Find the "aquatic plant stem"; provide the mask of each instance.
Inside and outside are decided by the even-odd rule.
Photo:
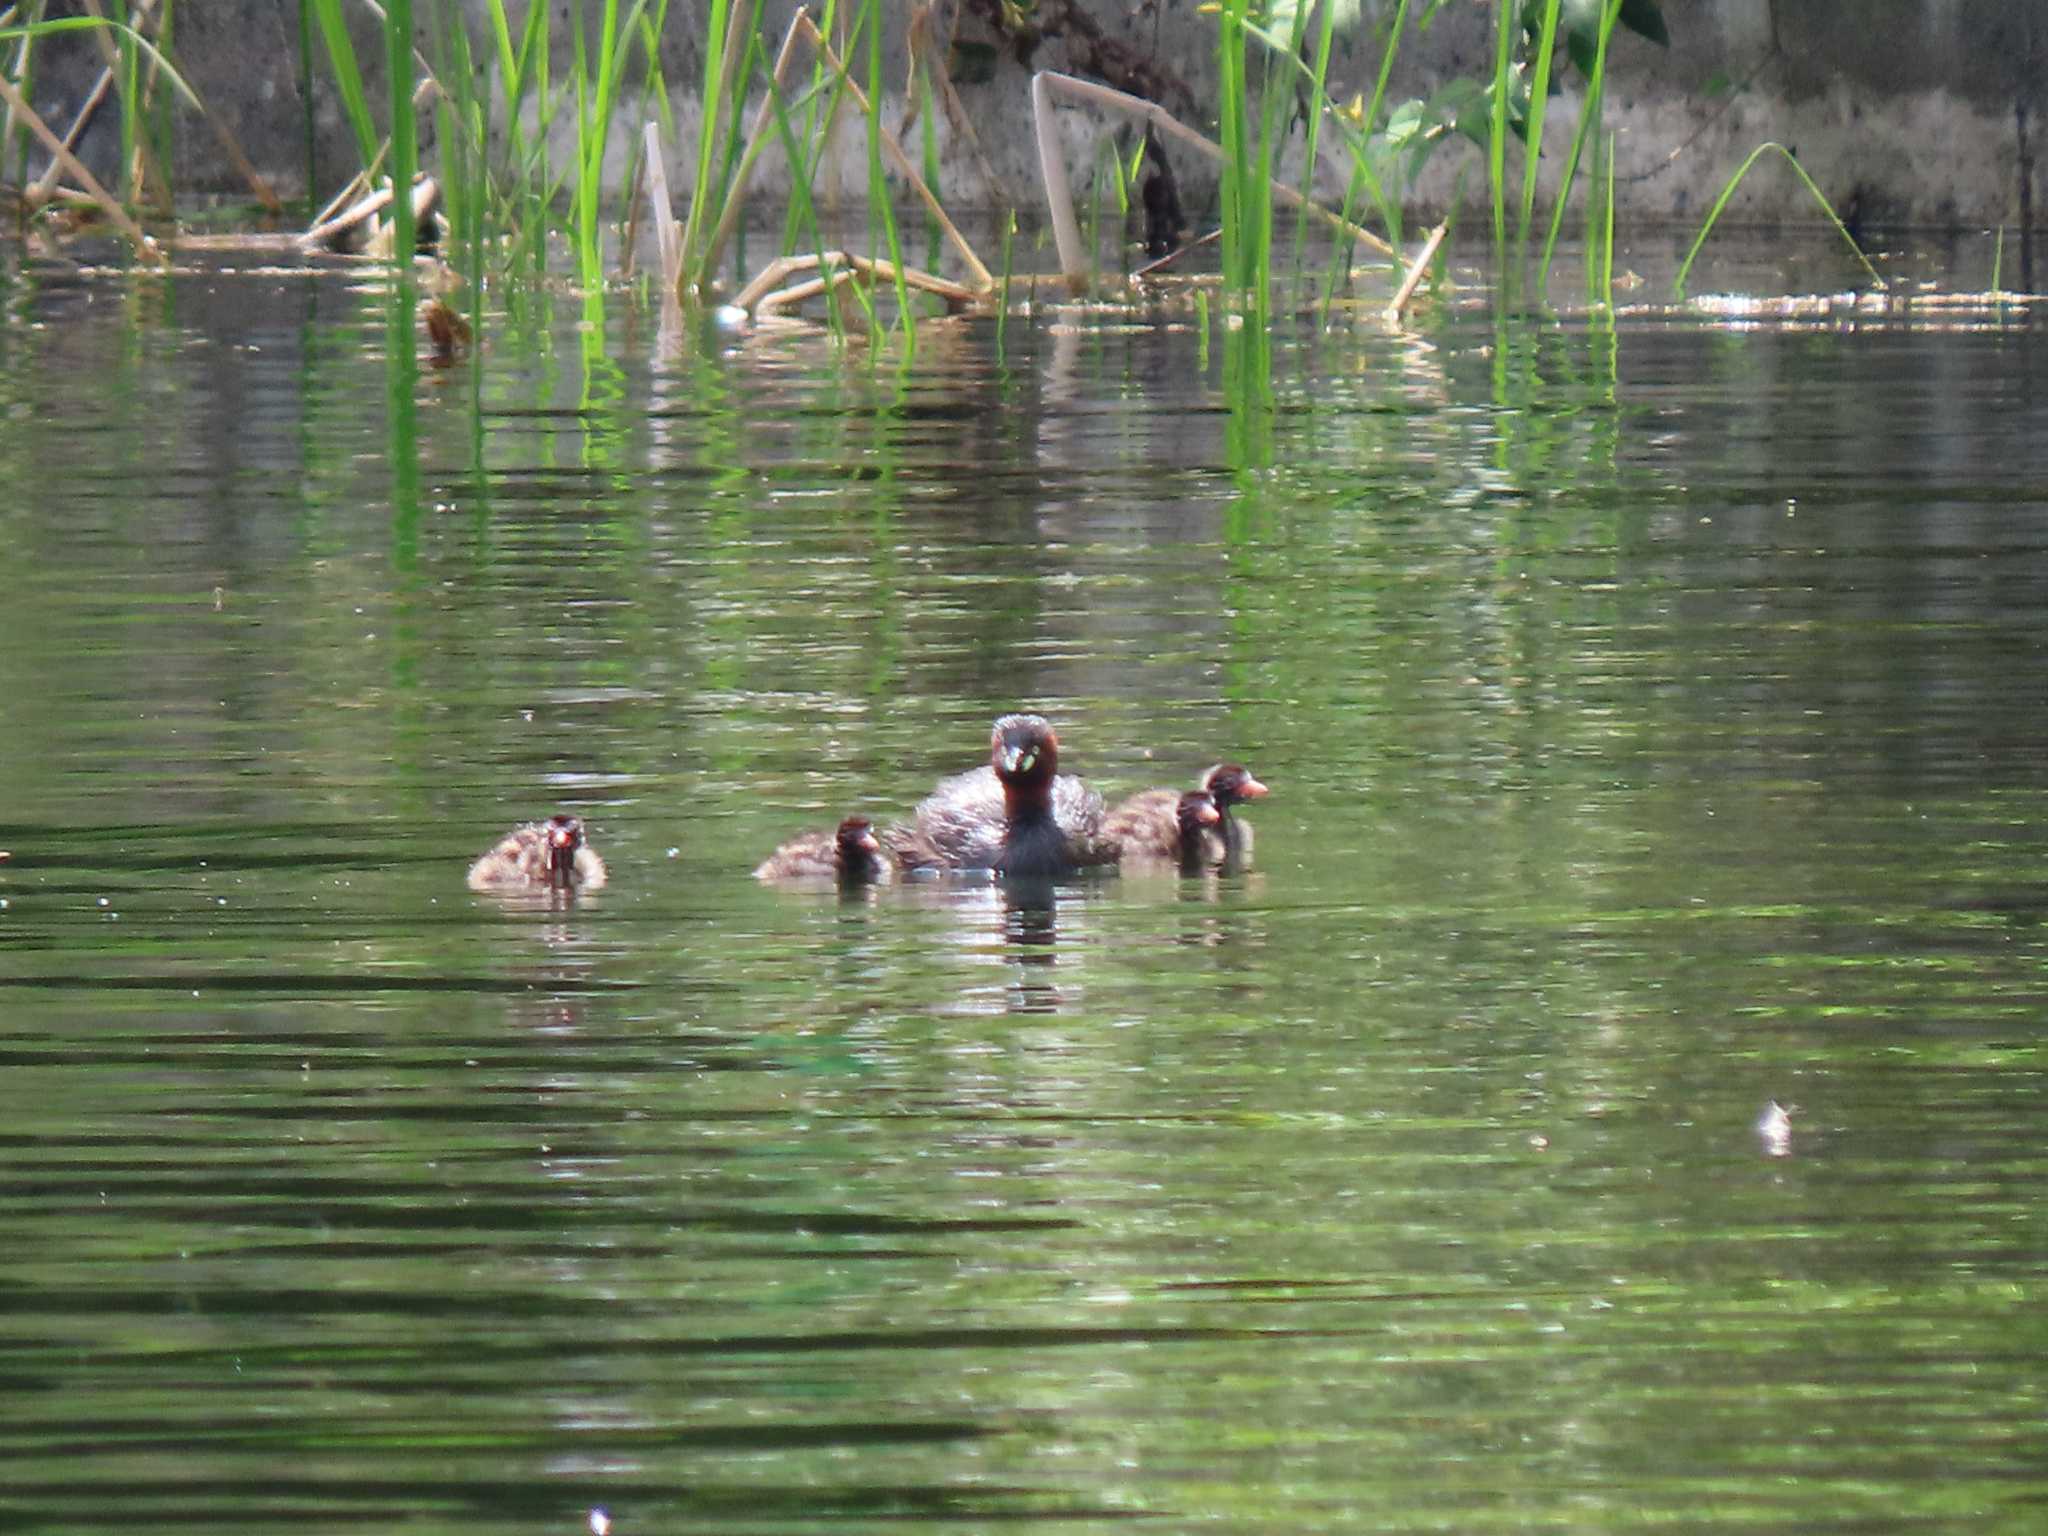
[[[366,173],[377,153],[379,139],[373,125],[354,48],[341,11],[340,0],[306,0],[312,5],[327,52],[344,112],[356,137],[360,162]]]
[[[1696,258],[1722,212],[1749,171],[1764,154],[1774,151],[1785,160],[1819,205],[1830,222],[1848,245],[1875,286],[1882,288],[1885,281],[1872,265],[1824,195],[1788,148],[1774,141],[1767,141],[1753,150],[1722,189],[1674,278],[1674,294],[1683,298],[1686,279]]]
[[[1222,146],[1187,127],[1160,105],[1104,85],[1051,71],[1041,71],[1033,77],[1033,105],[1043,179],[1063,276],[1072,284],[1077,274],[1085,277],[1086,255],[1082,248],[1054,118],[1055,98],[1105,108],[1148,123],[1158,132],[1222,165],[1225,157]],[[1314,201],[1304,199],[1299,191],[1283,182],[1271,182],[1271,194],[1290,207],[1303,205],[1342,237],[1391,261],[1398,261],[1398,252],[1385,240]]]
[[[417,122],[413,100],[415,75],[412,41],[412,0],[387,0],[385,21],[388,78],[391,104],[390,163],[394,194],[391,202],[392,259],[403,283],[408,281],[418,240],[411,192],[417,160]]]
[[[1590,131],[1595,132],[1604,115],[1604,80],[1608,45],[1618,20],[1623,0],[1606,0],[1597,32],[1594,64],[1587,91],[1555,195],[1547,232],[1538,265],[1537,286],[1539,292],[1547,291],[1548,276],[1561,226],[1570,188],[1575,184],[1584,144]]]
[[[64,166],[65,170],[105,213],[109,220],[131,243],[139,254],[161,261],[165,258],[154,241],[144,232],[118,200],[111,195],[48,127],[10,80],[0,74],[0,100],[12,109],[18,121],[25,125]]]
[[[1544,0],[1539,37],[1531,63],[1531,82],[1523,160],[1523,175],[1515,243],[1515,255],[1518,263],[1525,258],[1537,185],[1549,82],[1561,0]],[[1563,202],[1564,190],[1561,186],[1556,197]]]
[[[970,274],[971,285],[984,293],[994,289],[994,278],[922,178],[893,132],[883,124],[880,128],[880,145],[894,171],[904,179],[945,233],[947,240]],[[801,7],[792,21],[777,62],[778,77],[799,35],[843,84],[846,92],[861,112],[870,115],[869,98],[805,10]],[[774,110],[772,103],[764,103],[757,116],[751,140],[740,159],[741,173],[735,180],[735,191],[706,251],[713,260],[738,222],[740,197]],[[705,271],[706,259],[700,256],[692,263],[697,271]]]
[[[1505,281],[1506,275],[1505,157],[1508,132],[1508,106],[1512,83],[1511,46],[1518,8],[1518,0],[1497,0],[1496,54],[1491,98],[1487,159],[1495,252]]]

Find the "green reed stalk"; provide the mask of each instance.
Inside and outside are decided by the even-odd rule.
[[[1225,286],[1248,308],[1247,322],[1263,329],[1270,306],[1272,212],[1269,176],[1279,118],[1289,97],[1278,87],[1272,67],[1267,70],[1257,140],[1253,140],[1246,61],[1247,38],[1256,32],[1249,19],[1249,0],[1224,0],[1219,37],[1220,125],[1223,154],[1221,211],[1223,229]]]
[[[507,186],[496,213],[513,230],[514,242],[508,264],[515,268],[523,266],[537,281],[545,272],[545,243],[553,197],[558,184],[551,170],[548,131],[557,107],[549,76],[551,41],[548,4],[531,2],[515,48],[502,0],[489,0],[509,156]],[[523,116],[529,95],[535,102],[535,121],[530,142]]]
[[[34,63],[34,44],[44,17],[44,0],[32,0],[19,28],[19,42],[12,67],[3,69],[7,76],[18,88],[25,99],[32,99],[36,90]],[[15,139],[17,168],[14,180],[17,187],[29,184],[28,167],[32,135],[26,124],[17,121],[15,111],[10,103],[5,116],[6,131]]]
[[[1393,64],[1403,36],[1408,16],[1410,0],[1397,0],[1371,98],[1364,106],[1363,125],[1368,133],[1380,121]],[[1394,243],[1399,244],[1398,231],[1393,234]]]
[[[1336,5],[1326,0],[1322,7],[1315,59],[1311,69],[1311,107],[1305,122],[1305,155],[1301,192],[1304,202],[1297,207],[1294,232],[1295,271],[1301,272],[1307,245],[1308,202],[1313,196],[1321,127],[1328,105],[1327,78],[1334,37]],[[1305,24],[1306,16],[1300,16],[1296,24],[1297,37]]]
[[[477,92],[477,76],[465,28],[445,6],[441,11],[444,90],[437,94],[435,108],[443,201],[448,229],[447,248],[457,269],[465,274],[472,336],[476,334],[480,300],[482,229],[488,211],[489,185],[485,158],[484,105]]]
[[[700,93],[700,119],[695,170],[689,209],[684,221],[684,268],[700,281],[709,274],[695,273],[697,250],[710,218],[711,172],[719,114],[716,104],[724,94],[723,68],[727,49],[727,34],[732,20],[728,0],[709,0],[704,48],[704,72]]]
[[[762,53],[761,28],[763,0],[749,0],[744,17],[735,13],[734,32],[728,41],[728,65],[721,72],[726,83],[723,107],[726,120],[720,135],[721,150],[712,189],[722,218],[734,197],[744,194],[739,184],[745,147],[747,93],[752,71],[749,60]]]
[[[1589,133],[1597,134],[1604,117],[1605,66],[1609,42],[1619,18],[1623,0],[1606,0],[1597,34],[1594,66],[1589,78],[1586,99],[1573,136],[1555,198],[1538,268],[1537,287],[1539,292],[1545,291],[1570,189],[1575,184],[1583,148]]]
[[[1005,337],[1011,299],[1013,266],[1013,247],[1016,228],[1016,215],[1013,209],[1004,213],[1000,257],[998,298],[995,329],[995,353],[999,365],[1005,361]]]
[[[602,160],[610,126],[609,62],[616,43],[618,20],[617,0],[603,0],[595,71],[587,48],[581,4],[571,5],[577,98],[576,153],[577,181],[572,204],[574,219],[572,233],[579,283],[587,295],[603,285],[600,216]]]
[[[899,233],[886,182],[882,149],[881,9],[879,0],[862,0],[860,25],[866,26],[868,123],[867,135],[870,217],[879,223],[885,236],[894,275],[899,317],[906,343],[906,362],[915,349],[915,313],[909,289],[903,275],[903,260]]]
[[[298,85],[301,103],[306,165],[304,215],[309,221],[318,204],[319,173],[312,91],[312,33],[314,22],[311,5],[302,4],[298,9],[299,66]]]
[[[1605,145],[1603,194],[1600,203],[1600,268],[1599,301],[1609,315],[1613,314],[1614,246],[1615,222],[1615,155],[1616,136],[1610,131]]]
[[[1994,295],[2002,293],[2001,275],[2002,269],[2002,255],[2005,227],[2002,222],[1997,228],[1994,249],[1994,254],[1991,275],[1991,291]]]
[[[1523,175],[1515,245],[1515,258],[1519,264],[1526,256],[1536,190],[1548,90],[1560,10],[1560,0],[1544,0],[1538,43],[1531,64],[1530,100],[1523,156]],[[1559,203],[1564,202],[1564,188],[1560,187],[1556,197]]]
[[[530,231],[545,220],[535,188],[545,184],[546,121],[537,124],[537,137],[542,141],[537,155],[530,154],[522,116],[528,94],[538,89],[544,103],[548,46],[548,5],[530,3],[517,47],[513,43],[503,0],[490,0],[489,11],[495,47],[511,173],[505,210],[519,230]]]
[[[789,205],[780,255],[792,253],[806,230],[811,251],[817,256],[820,277],[827,276],[823,234],[817,218],[811,189],[823,143],[818,136],[800,142],[781,93],[772,88],[772,68],[767,62],[757,40],[752,54],[771,82],[768,96],[779,140],[791,172]],[[844,343],[844,325],[836,290],[828,291],[825,301],[826,324],[835,343]],[[815,131],[817,89],[807,92],[811,123]],[[846,82],[834,72],[834,100]]]
[[[1306,69],[1300,58],[1308,17],[1307,7],[1296,7],[1290,32],[1281,48],[1272,49],[1270,37],[1260,36],[1268,45],[1263,54],[1260,102],[1260,132],[1255,160],[1256,184],[1253,235],[1256,252],[1258,305],[1255,312],[1262,327],[1270,310],[1272,253],[1274,230],[1272,183],[1283,141],[1287,118],[1295,98],[1288,77],[1291,71]],[[1309,134],[1320,119],[1325,96],[1318,84],[1312,98]],[[1314,164],[1311,157],[1305,172],[1312,186]]]
[[[1222,153],[1219,187],[1223,278],[1226,290],[1242,291],[1247,282],[1245,246],[1249,167],[1244,45],[1246,0],[1224,0],[1219,29],[1219,136]]]
[[[154,87],[160,66],[154,66],[143,86],[147,140],[161,177],[160,191],[166,212],[171,209],[174,144],[173,125],[173,105],[170,91],[156,91]],[[175,52],[173,29],[176,7],[172,0],[162,0],[157,16],[156,36],[159,56],[168,57]]]
[[[656,0],[654,14],[640,13],[628,29],[628,35],[638,39],[644,63],[639,96],[629,120],[642,123],[649,120],[650,102],[662,128],[672,133],[673,123],[659,61],[659,38],[668,0]],[[619,255],[619,269],[622,277],[632,274],[635,255],[634,238],[637,228],[637,200],[646,170],[644,134],[629,134],[627,140],[630,151],[625,179],[628,199],[624,234]]]
[[[137,52],[128,22],[128,7],[124,0],[118,0],[112,9],[117,32],[115,73],[116,91],[120,112],[120,187],[124,202],[132,207],[136,201],[136,153],[142,108],[140,96]]]
[[[1875,286],[1884,287],[1884,280],[1872,265],[1822,192],[1788,149],[1774,141],[1767,141],[1754,149],[1722,189],[1674,278],[1674,294],[1683,298],[1686,279],[1699,252],[1723,210],[1752,166],[1768,151],[1775,151],[1787,162],[1847,244]]]
[[[795,250],[807,220],[811,233],[811,243],[822,253],[823,247],[810,192],[825,149],[826,126],[836,119],[847,83],[844,77],[828,69],[822,56],[813,56],[810,83],[797,99],[803,114],[802,132],[797,135],[779,95],[772,94],[779,128],[789,160],[793,191],[801,186],[801,200],[794,197],[785,212],[781,252],[785,256]],[[827,0],[818,23],[822,35],[831,37],[836,19],[836,0]],[[795,153],[792,146],[799,141],[805,148],[802,154]]]
[[[366,173],[378,156],[379,139],[374,126],[354,49],[342,14],[341,0],[309,0],[318,23],[335,79],[336,89],[357,142],[362,168]]]
[[[1508,133],[1508,109],[1512,86],[1512,38],[1517,24],[1518,0],[1497,0],[1498,18],[1487,158],[1496,258],[1506,276],[1505,158]]]
[[[413,48],[412,0],[386,0],[385,23],[391,118],[390,147],[392,259],[402,281],[408,280],[417,242],[411,191],[417,162],[417,127],[413,98],[415,83]]]

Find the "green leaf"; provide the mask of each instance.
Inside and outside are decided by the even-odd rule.
[[[1669,38],[1658,0],[1622,0],[1619,13],[1619,23],[1659,46],[1669,46]]]
[[[1559,27],[1569,59],[1581,76],[1590,79],[1596,66],[1599,34],[1604,10],[1601,0],[1565,0],[1560,9]]]

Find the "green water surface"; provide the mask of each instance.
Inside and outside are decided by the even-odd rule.
[[[410,311],[351,272],[193,268],[162,278],[21,264],[0,286],[0,696],[0,1529],[507,1532],[635,1532],[926,1531],[2033,1531],[2048,1516],[2048,1056],[2048,346],[2025,314],[1499,322],[1483,302],[1425,310],[1410,332],[1286,322],[1265,365],[1224,334],[1082,310],[924,328],[908,362],[802,334],[707,345],[619,299],[599,314],[534,295],[490,314],[482,357],[442,371],[415,360]],[[778,840],[858,810],[885,820],[985,752],[989,719],[1023,705],[1057,720],[1067,766],[1117,794],[1241,757],[1270,785],[1248,874],[1093,882],[1039,901],[973,884],[836,895],[761,889],[747,871]],[[585,816],[613,883],[565,909],[472,896],[462,870],[506,826],[566,806]],[[1791,1107],[1789,1143],[1757,1133],[1772,1100]]]

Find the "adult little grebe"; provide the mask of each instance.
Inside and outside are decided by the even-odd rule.
[[[1116,847],[1102,836],[1102,799],[1080,779],[1057,774],[1058,742],[1050,723],[1037,715],[1011,714],[997,720],[991,735],[991,766],[944,779],[918,807],[911,826],[891,829],[886,840],[899,865],[907,869],[991,870],[1000,875],[1024,878],[1057,878],[1116,860]]]
[[[1117,844],[1123,865],[1173,863],[1190,872],[1221,860],[1225,852],[1213,831],[1221,817],[1209,791],[1196,789],[1176,795],[1170,790],[1145,791],[1122,802],[1109,813],[1103,835]]]
[[[756,878],[765,881],[808,878],[832,878],[845,886],[888,881],[893,870],[867,817],[853,816],[844,819],[834,831],[810,833],[782,844],[753,872]]]
[[[488,891],[596,890],[606,884],[607,872],[603,860],[585,842],[583,824],[575,815],[560,813],[541,823],[529,823],[516,828],[470,866],[466,882],[473,890]]]

